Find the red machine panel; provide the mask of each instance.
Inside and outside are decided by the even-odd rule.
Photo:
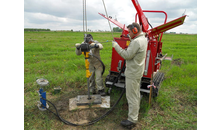
[[[116,52],[114,48],[112,48],[112,54],[111,67],[110,71],[116,72],[120,72],[121,67],[122,68],[124,61],[124,59]],[[127,48],[130,42],[129,38],[114,38],[114,39],[119,45],[121,47],[124,49]]]
[[[143,76],[144,77],[151,78],[152,73],[156,71],[157,69],[156,65],[155,67],[155,63],[156,61],[155,60],[157,55],[158,43],[157,41],[149,41],[148,46],[148,48],[146,54],[145,66],[145,70]]]
[[[148,48],[146,53],[145,66],[145,70],[143,74],[143,77],[151,78],[151,74],[159,69],[160,65],[160,63],[156,64],[155,63],[156,58],[158,50],[158,41],[149,41],[151,42],[145,44],[148,44]],[[124,61],[124,59],[116,52],[114,48],[112,50],[112,54],[111,67],[110,71],[114,72],[118,72],[119,73],[122,68]],[[121,38],[114,38],[115,40],[119,45],[121,47],[124,49],[127,48],[130,43],[130,42],[129,38],[125,38],[123,37]],[[152,71],[152,67],[153,65],[153,69]]]

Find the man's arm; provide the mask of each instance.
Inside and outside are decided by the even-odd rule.
[[[103,45],[97,41],[95,41],[95,45],[97,49],[98,48],[100,50],[104,49],[103,48]]]
[[[90,46],[96,48],[100,50],[104,49],[103,48],[102,44],[97,41],[96,41],[92,43],[91,42]]]
[[[115,45],[115,49],[121,57],[125,59],[125,60],[129,60],[133,58],[137,52],[139,48],[139,44],[137,42],[139,41],[132,41],[128,47],[127,50],[123,49],[117,44]]]
[[[80,47],[79,49],[80,43],[77,43],[75,44],[76,50],[75,49],[76,55],[81,55],[82,53]]]

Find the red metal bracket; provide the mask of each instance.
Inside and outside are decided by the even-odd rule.
[[[164,13],[165,14],[165,18],[164,23],[165,24],[167,20],[167,13],[164,11],[148,10],[143,10],[143,12],[157,13]],[[136,13],[135,18],[135,22],[137,22],[137,17],[138,13]],[[159,42],[161,42],[163,34],[162,32],[160,38]]]
[[[171,29],[178,26],[183,24],[186,16],[188,15],[185,15],[181,17],[176,19],[169,22],[156,27],[152,29],[148,30],[149,37],[153,38],[160,34],[161,33]]]
[[[99,14],[113,23],[125,31],[128,32],[128,29],[126,28],[124,28],[124,24],[122,24],[114,19],[110,18],[108,18],[103,14],[99,13]]]

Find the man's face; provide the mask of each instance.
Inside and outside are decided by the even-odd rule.
[[[93,42],[91,41],[88,43],[91,44]]]
[[[89,45],[90,44],[94,41],[90,40],[92,39],[88,37],[87,39],[86,37],[86,41]]]
[[[132,39],[134,36],[135,36],[133,32],[128,28],[128,33]]]

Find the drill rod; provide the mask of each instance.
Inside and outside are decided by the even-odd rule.
[[[88,92],[88,100],[92,99],[91,98],[90,95],[90,91],[89,84],[90,86],[89,80],[89,76],[90,78],[91,74],[89,70],[89,64],[90,64],[88,60],[89,56],[89,52],[83,52],[83,53],[85,57],[85,61],[86,73],[87,80]]]

